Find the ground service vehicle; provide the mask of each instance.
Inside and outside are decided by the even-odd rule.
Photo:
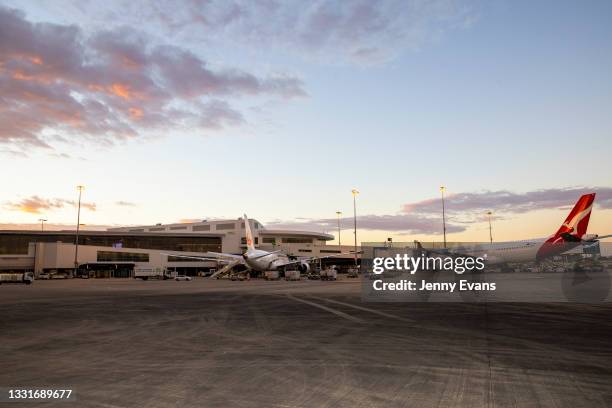
[[[31,284],[34,280],[34,276],[33,272],[20,272],[18,273],[0,273],[0,284],[5,283],[20,283]]]
[[[300,279],[300,271],[298,270],[288,270],[290,271],[285,271],[285,280],[290,281],[299,281]]]
[[[280,276],[278,271],[276,270],[269,270],[264,272],[264,278],[267,280],[276,280],[280,279]]]
[[[337,271],[334,266],[321,270],[320,274],[321,280],[337,280]]]
[[[143,280],[154,279],[168,279],[167,273],[165,268],[134,268],[134,278],[138,278]]]

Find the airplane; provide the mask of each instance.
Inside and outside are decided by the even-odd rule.
[[[294,266],[302,273],[308,273],[310,269],[310,263],[316,260],[351,254],[355,254],[355,252],[340,253],[321,257],[311,257],[294,259],[280,250],[270,252],[265,250],[257,249],[254,246],[254,241],[248,218],[245,213],[244,218],[247,250],[241,255],[215,252],[207,252],[205,256],[201,257],[172,254],[162,254],[177,257],[202,260],[221,260],[228,265],[222,269],[227,271],[235,266],[240,264],[246,266],[247,270],[253,270],[258,272],[273,271],[284,271],[287,267]],[[217,274],[210,276],[214,278]]]
[[[587,229],[596,193],[589,193],[581,196],[556,233],[546,238],[501,242],[489,244],[480,244],[470,248],[463,247],[456,250],[433,250],[423,248],[419,241],[415,241],[417,251],[427,254],[434,254],[446,256],[485,257],[486,263],[490,265],[539,261],[559,255],[581,245],[593,243],[601,239],[611,237],[612,235],[599,236],[595,234],[587,234]]]

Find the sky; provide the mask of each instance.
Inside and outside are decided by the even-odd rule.
[[[395,241],[442,240],[440,185],[446,186],[448,240],[488,240],[487,211],[492,211],[493,234],[496,241],[537,237],[553,234],[581,193],[598,192],[590,226],[591,233],[612,233],[612,148],[612,3],[605,1],[388,1],[194,1],[173,2],[105,1],[0,1],[0,160],[3,165],[0,228],[36,228],[39,218],[47,219],[48,228],[70,228],[76,221],[77,185],[84,185],[82,220],[89,228],[239,217],[245,213],[271,227],[289,227],[336,233],[336,211],[342,211],[343,239],[352,239],[353,206],[352,189],[357,188],[358,241],[376,241],[392,237]]]

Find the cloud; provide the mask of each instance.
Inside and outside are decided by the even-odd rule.
[[[446,32],[470,26],[478,17],[479,1],[431,0],[427,1],[413,0],[349,0],[336,2],[322,1],[303,2],[298,0],[278,1],[215,0],[209,1],[193,0],[183,3],[180,9],[168,2],[153,2],[143,9],[141,4],[132,3],[134,8],[123,15],[112,14],[112,17],[134,22],[136,16],[146,15],[152,20],[156,20],[172,34],[210,41],[222,36],[251,47],[272,46],[306,56],[335,62],[356,62],[369,64],[390,61],[408,50],[416,50],[429,43],[437,41]]]
[[[261,96],[286,99],[305,96],[302,82],[299,78],[283,75],[260,77],[238,69],[214,69],[204,60],[190,51],[175,45],[157,44],[147,35],[126,26],[87,34],[79,26],[29,22],[22,12],[0,6],[0,143],[14,147],[9,151],[24,150],[33,147],[51,149],[60,136],[65,140],[111,144],[153,132],[167,133],[170,129],[184,129],[200,134],[246,123],[241,113],[231,107],[227,99],[248,96]]]
[[[202,117],[199,122],[202,127],[210,129],[220,129],[229,126],[234,126],[244,124],[245,122],[244,118],[241,113],[231,108],[225,101],[214,100],[202,105],[201,106]]]
[[[97,207],[95,203],[91,203],[81,202],[81,208],[83,208],[87,209],[91,211],[96,211]],[[66,203],[75,207],[77,207],[77,203],[73,201],[66,201]]]
[[[130,202],[121,200],[115,202],[115,205],[125,207],[136,207],[137,205],[137,204]]]
[[[57,198],[51,199],[42,198],[36,195],[14,202],[9,202],[5,203],[5,208],[12,211],[19,211],[34,214],[39,214],[43,212],[52,211],[63,208],[66,206],[70,206],[77,207],[77,202],[70,200]],[[92,211],[96,211],[96,203],[89,203],[81,202],[81,207]]]
[[[66,153],[49,153],[48,156],[50,157],[62,159],[73,159],[71,158],[73,157]]]
[[[201,218],[183,218],[178,221],[178,223],[195,223],[202,222],[203,219]]]
[[[4,154],[10,156],[20,158],[26,158],[28,157],[26,153],[22,151],[13,150],[9,149],[0,149],[0,154]]]
[[[41,223],[0,223],[0,230],[27,230],[31,231],[33,230],[40,231],[41,227]],[[75,224],[55,223],[45,222],[44,227],[44,231],[58,231],[75,230]],[[104,231],[114,226],[108,225],[87,224],[84,228],[83,226],[80,228],[90,231]]]
[[[472,193],[461,193],[448,195],[445,200],[447,216],[446,227],[448,234],[466,231],[471,224],[485,222],[489,219],[485,214],[489,210],[494,212],[492,220],[502,219],[509,214],[520,214],[535,210],[571,208],[582,194],[597,192],[595,204],[604,209],[612,209],[612,187],[570,187],[566,188],[536,190],[524,193],[514,193],[507,191],[487,191]],[[359,229],[394,232],[400,235],[417,234],[442,234],[441,199],[439,197],[402,205],[400,214],[390,215],[374,215],[358,216],[357,223]],[[266,223],[266,227],[273,229],[277,228],[300,229],[314,231],[337,231],[337,218],[324,218],[322,219],[298,219],[294,221],[274,221]],[[341,223],[342,229],[353,229],[353,218],[342,218]]]
[[[612,187],[569,187],[537,190],[521,193],[516,193],[505,190],[450,194],[445,198],[445,209],[449,214],[473,216],[481,215],[487,211],[491,211],[495,213],[518,214],[536,210],[565,208],[573,206],[581,195],[593,192],[597,194],[595,204],[599,207],[605,209],[612,209]],[[407,214],[420,215],[425,216],[439,214],[441,210],[441,204],[440,197],[402,205],[402,211]]]
[[[406,214],[397,214],[395,215],[366,215],[357,217],[357,225],[360,230],[375,230],[393,232],[401,234],[442,234],[442,228],[441,216],[433,217],[427,217],[418,215]],[[323,219],[306,219],[303,221],[274,221],[266,223],[266,227],[272,229],[296,229],[314,231],[337,231],[337,218],[325,218]],[[466,226],[447,223],[447,233],[455,233],[465,231]],[[340,220],[342,229],[353,229],[353,218],[344,218]]]

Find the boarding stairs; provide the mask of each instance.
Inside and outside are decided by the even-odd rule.
[[[241,263],[241,260],[233,260],[222,268],[210,276],[210,278],[220,278],[230,273],[233,268],[237,265]]]

